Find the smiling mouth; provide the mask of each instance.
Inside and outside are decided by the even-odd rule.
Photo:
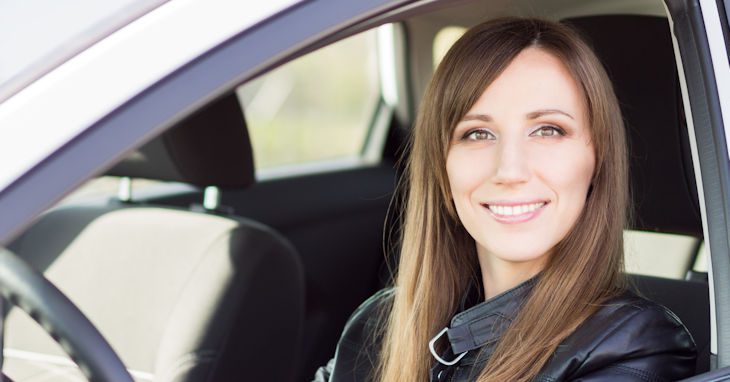
[[[521,204],[489,204],[485,203],[481,205],[485,207],[496,220],[501,223],[512,224],[525,222],[533,219],[539,215],[540,213],[549,202],[545,201]]]

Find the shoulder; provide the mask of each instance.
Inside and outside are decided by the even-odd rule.
[[[693,338],[675,314],[663,306],[638,296],[631,292],[625,293],[602,304],[596,312],[592,315],[559,345],[549,365],[553,373],[573,378],[589,376],[603,376],[608,379],[621,377],[627,380],[648,381],[674,380],[690,376],[695,372],[696,348]]]
[[[369,336],[373,335],[375,329],[379,326],[383,311],[391,305],[394,297],[395,287],[381,289],[363,302],[350,316],[343,330],[338,347],[344,344],[359,346],[367,340]]]
[[[590,317],[584,323],[577,331],[583,332],[587,330],[600,334],[596,339],[595,345],[606,345],[606,341],[612,338],[623,337],[634,340],[633,345],[638,346],[645,344],[656,346],[662,345],[667,346],[695,347],[694,342],[690,334],[676,315],[665,307],[652,301],[639,296],[632,292],[628,291],[621,295],[607,301],[599,306],[598,310]],[[649,338],[660,333],[676,335],[668,338]]]
[[[336,349],[335,356],[328,364],[317,372],[316,381],[341,381],[364,380],[373,370],[377,363],[377,355],[380,349],[381,337],[380,328],[394,297],[395,288],[386,288],[377,292],[365,301],[353,312],[345,325]]]

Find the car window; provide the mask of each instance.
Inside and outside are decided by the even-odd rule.
[[[433,43],[433,50],[432,55],[434,68],[436,68],[443,58],[449,49],[467,30],[465,27],[457,26],[447,26],[449,27],[442,28],[435,36]]]
[[[361,155],[380,95],[375,31],[367,31],[306,55],[247,83],[237,89],[248,125],[256,169],[262,169],[316,161],[357,157]]]
[[[253,149],[256,169],[266,169],[302,163],[357,157],[361,155],[381,96],[376,45],[376,30],[371,30],[346,39],[306,55],[249,82],[235,90],[243,107]],[[105,200],[118,194],[121,185],[119,177],[103,176],[88,181],[62,200],[57,205]],[[134,179],[132,189],[135,196],[164,186],[169,183],[155,180]]]
[[[153,193],[158,190],[162,192],[169,192],[175,188],[167,185],[172,185],[180,187],[187,187],[179,183],[137,178],[133,179],[122,178],[114,176],[101,176],[87,181],[57,203],[56,206],[71,204],[98,203],[103,203],[107,201],[111,198],[119,197],[124,182],[129,182],[127,188],[131,194],[128,199],[134,200],[138,196]]]
[[[101,177],[91,179],[86,182],[64,198],[58,203],[59,205],[68,204],[73,204],[79,202],[83,202],[91,200],[104,200],[117,194],[119,189],[120,177],[103,176]]]
[[[361,155],[381,96],[376,47],[376,31],[372,30],[351,37],[306,55],[249,82],[241,86],[236,90],[243,108],[248,127],[257,170],[309,162],[357,157]],[[90,180],[62,200],[57,205],[102,200],[118,195],[121,178],[104,176]],[[133,193],[137,195],[149,189],[154,189],[167,183],[155,180],[133,179]]]
[[[700,246],[697,258],[693,266],[693,271],[703,273],[707,273],[709,266],[708,261],[709,263],[708,253],[707,253],[704,241]]]
[[[683,235],[627,230],[624,234],[625,265],[627,272],[667,278],[682,279],[686,278],[688,270],[703,271],[694,267],[695,256],[699,250],[701,242],[695,237]]]

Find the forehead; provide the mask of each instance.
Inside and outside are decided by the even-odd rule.
[[[586,110],[584,97],[579,85],[565,64],[556,56],[542,49],[530,47],[524,50],[515,57],[505,69],[485,90],[471,110],[498,114],[502,112],[515,112],[526,113],[541,109],[559,109],[575,115],[585,116]]]

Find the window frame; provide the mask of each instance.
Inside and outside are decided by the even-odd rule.
[[[680,83],[684,103],[693,161],[697,182],[705,240],[710,260],[709,275],[711,326],[711,355],[713,368],[730,367],[730,304],[719,304],[715,301],[730,301],[730,244],[728,234],[730,227],[728,212],[730,207],[730,173],[725,128],[723,123],[721,101],[716,75],[713,66],[711,49],[724,51],[723,57],[728,57],[724,44],[718,47],[716,30],[712,30],[711,23],[706,24],[705,18],[717,18],[717,4],[712,0],[695,0],[691,1],[665,0],[674,39]],[[721,273],[724,277],[712,277]]]
[[[368,121],[362,146],[356,156],[341,157],[287,164],[256,169],[256,181],[268,181],[291,177],[376,166],[382,161],[389,130],[394,120],[404,123],[411,120],[412,105],[409,88],[406,65],[407,54],[406,49],[406,34],[402,22],[395,22],[381,25],[375,28],[376,36],[376,53],[378,64],[378,77],[379,85],[378,96]],[[339,36],[338,40],[367,31],[371,29],[356,29]],[[305,54],[314,52],[308,49]],[[315,48],[323,47],[319,43]]]
[[[152,86],[141,92],[91,125],[52,154],[0,191],[0,207],[5,213],[0,222],[0,242],[7,243],[30,224],[33,219],[91,176],[101,173],[134,148],[143,144],[201,106],[233,89],[237,85],[291,59],[331,35],[333,30],[343,30],[360,22],[366,21],[414,0],[363,0],[351,3],[334,0],[313,0],[300,3],[240,33],[171,73]]]

